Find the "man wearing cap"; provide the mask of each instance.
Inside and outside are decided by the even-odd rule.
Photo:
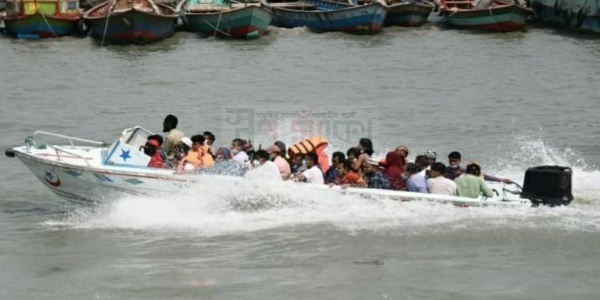
[[[368,188],[383,189],[392,189],[390,182],[386,175],[382,173],[379,167],[379,161],[371,159],[367,159],[366,162],[365,173],[368,183]]]
[[[291,169],[289,164],[282,156],[281,158],[280,151],[281,151],[279,147],[275,145],[270,145],[272,146],[267,147],[266,151],[269,153],[271,159],[277,166],[281,174],[283,180],[287,180],[290,176],[291,172]]]
[[[434,150],[430,149],[429,149],[423,154],[428,160],[428,162],[429,166],[435,163],[437,158],[437,154]]]

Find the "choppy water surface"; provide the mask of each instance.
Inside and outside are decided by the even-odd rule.
[[[405,203],[334,196],[325,197],[302,186],[275,186],[253,183],[238,192],[211,181],[194,190],[167,198],[133,197],[118,199],[98,208],[64,203],[40,184],[18,160],[0,158],[0,199],[0,298],[9,299],[439,299],[595,299],[600,292],[597,258],[600,253],[600,128],[600,39],[535,29],[525,33],[483,34],[426,27],[415,29],[392,29],[374,37],[337,34],[312,34],[304,30],[273,30],[271,35],[256,41],[203,40],[185,32],[156,45],[100,48],[88,39],[68,38],[33,41],[0,38],[0,115],[0,146],[19,145],[27,134],[41,130],[110,141],[124,128],[139,124],[157,132],[167,112],[180,117],[180,128],[190,135],[207,130],[222,132],[223,108],[237,106],[265,110],[287,106],[317,110],[325,106],[340,109],[377,108],[375,146],[380,154],[402,143],[410,147],[411,157],[432,147],[443,157],[453,150],[461,150],[465,160],[478,159],[489,172],[521,181],[525,168],[546,163],[573,166],[575,203],[564,208],[463,208],[427,203]],[[248,197],[275,194],[279,197],[240,207],[238,194]],[[344,150],[353,144],[333,139],[331,148]],[[230,137],[218,136],[216,143],[226,145]],[[270,142],[258,136],[257,144]]]

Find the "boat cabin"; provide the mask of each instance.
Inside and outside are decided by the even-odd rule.
[[[38,12],[44,15],[62,17],[75,17],[79,15],[79,0],[6,0],[6,17],[17,17],[29,15],[33,15]]]

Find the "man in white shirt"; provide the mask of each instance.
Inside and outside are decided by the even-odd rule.
[[[449,195],[453,196],[456,195],[456,185],[454,181],[443,177],[446,170],[446,166],[440,162],[435,162],[431,167],[429,179],[427,181],[427,186],[429,193],[434,194]]]
[[[308,169],[297,175],[298,181],[306,181],[307,183],[318,184],[324,184],[324,178],[323,174],[321,170],[318,166],[318,158],[317,154],[313,152],[309,152],[305,157],[306,165],[307,168]]]
[[[246,173],[246,177],[250,179],[257,180],[262,180],[283,181],[279,170],[276,164],[268,159],[271,158],[266,150],[260,150],[255,153],[255,157],[261,165],[250,170]]]
[[[282,157],[280,151],[281,151],[279,147],[275,145],[271,145],[265,150],[269,153],[272,160],[277,166],[281,174],[283,180],[287,180],[290,176],[291,172],[290,164]]]
[[[243,152],[244,141],[241,139],[237,138],[232,141],[231,147],[232,159],[237,162],[245,166],[249,159],[248,155],[244,150]]]

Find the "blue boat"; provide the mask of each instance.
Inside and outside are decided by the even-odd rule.
[[[600,33],[600,0],[530,0],[531,7],[536,13],[535,23],[546,24],[555,27],[573,29],[584,32],[596,33]]]
[[[387,12],[385,8],[381,3],[377,2],[365,5],[355,6],[349,4],[322,0],[303,0],[302,2],[268,3],[263,0],[263,4],[271,10],[273,14],[273,20],[271,25],[285,28],[306,27],[315,32],[325,32],[338,31],[342,32],[372,34],[381,31]]]

